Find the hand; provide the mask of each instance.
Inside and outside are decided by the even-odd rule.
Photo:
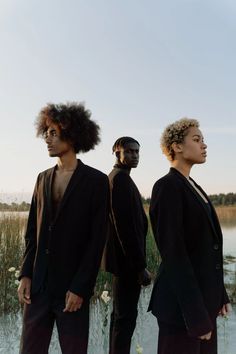
[[[65,301],[65,307],[63,311],[64,312],[74,312],[80,309],[82,305],[83,301],[83,298],[69,291],[67,291]]]
[[[143,286],[148,286],[151,282],[152,276],[150,272],[146,269],[144,269],[144,270],[138,273],[138,283]]]
[[[223,317],[229,315],[232,310],[231,304],[229,303],[226,304],[225,303],[219,312],[219,316],[220,315]]]
[[[210,340],[211,338],[212,332],[211,331],[206,334],[198,337],[199,338],[202,340]]]
[[[30,292],[31,286],[31,279],[27,277],[22,277],[20,281],[20,283],[18,287],[18,294],[19,302],[23,304],[23,303],[27,304],[31,304]]]

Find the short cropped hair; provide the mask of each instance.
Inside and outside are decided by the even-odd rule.
[[[100,131],[100,127],[94,121],[90,119],[91,115],[91,112],[85,108],[83,103],[70,102],[72,103],[60,104],[54,104],[50,103],[43,107],[40,112],[37,118],[35,123],[37,136],[43,137],[48,128],[50,122],[54,123],[59,127],[60,131],[60,136],[62,140],[67,141],[71,143],[74,149],[75,153],[86,152],[94,148],[100,141],[99,133]]]
[[[132,143],[136,143],[140,146],[139,142],[133,138],[132,137],[124,136],[119,138],[118,138],[113,145],[112,150],[113,153],[120,150],[120,148],[124,148],[127,144]]]
[[[198,128],[199,126],[199,122],[195,119],[185,118],[181,118],[183,119],[178,120],[171,124],[166,127],[161,137],[161,148],[163,153],[167,156],[168,160],[173,161],[175,156],[174,149],[173,151],[172,144],[175,143],[183,143],[185,136],[188,134],[189,128],[194,127]]]

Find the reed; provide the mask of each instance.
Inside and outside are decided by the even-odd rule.
[[[18,270],[22,256],[24,247],[22,235],[24,231],[26,223],[26,219],[14,214],[0,217],[0,285],[0,313],[15,312],[19,310],[19,305],[16,292],[18,284],[17,275],[18,277]]]
[[[216,212],[219,218],[221,224],[225,226],[229,225],[230,226],[236,226],[236,205],[232,206],[220,206],[216,207]]]
[[[20,308],[17,297],[17,274],[22,258],[24,250],[24,239],[23,237],[26,225],[27,217],[20,214],[12,213],[0,216],[0,296],[0,314],[2,313],[17,312]],[[150,225],[150,219],[146,243],[147,267],[155,277],[160,259]],[[101,270],[98,275],[95,289],[94,298],[95,298],[101,295],[102,291],[107,290],[110,292],[112,287],[112,275]],[[236,206],[217,207],[216,210],[222,224],[228,223],[231,227],[233,222],[236,224]],[[236,285],[234,285],[234,295],[236,292]],[[146,206],[146,212],[149,210]]]

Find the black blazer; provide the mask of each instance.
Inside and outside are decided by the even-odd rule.
[[[196,184],[208,201],[208,206],[184,176],[172,167],[168,174],[156,182],[153,188],[150,207],[150,218],[156,242],[162,258],[157,277],[152,294],[149,308],[158,320],[170,324],[185,325],[190,336],[198,336],[207,333],[213,329],[213,322],[222,306],[229,301],[223,282],[222,234],[219,222],[213,206],[204,191]]]
[[[26,246],[20,277],[26,276],[32,279],[32,293],[37,293],[47,282],[50,292],[57,297],[64,297],[68,290],[87,299],[92,295],[106,238],[109,203],[109,182],[107,176],[101,172],[84,164],[79,160],[78,166],[72,176],[65,192],[58,211],[53,221],[51,205],[52,199],[52,181],[56,166],[39,174],[33,195],[25,238]]]
[[[127,169],[121,165],[115,165],[113,170],[109,175],[111,194],[111,210],[109,224],[108,240],[105,248],[103,260],[103,267],[107,271],[119,276],[129,274],[129,272],[137,273],[145,269],[146,265],[146,250],[147,218],[142,203],[141,197],[136,185],[131,178]]]

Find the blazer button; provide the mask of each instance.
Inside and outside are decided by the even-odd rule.
[[[218,244],[214,244],[213,248],[215,249],[213,250],[218,250],[219,249],[219,245]]]
[[[221,265],[220,264],[216,264],[216,270],[220,270],[221,269]]]
[[[49,254],[49,252],[50,254],[49,249],[45,249],[45,254]]]

